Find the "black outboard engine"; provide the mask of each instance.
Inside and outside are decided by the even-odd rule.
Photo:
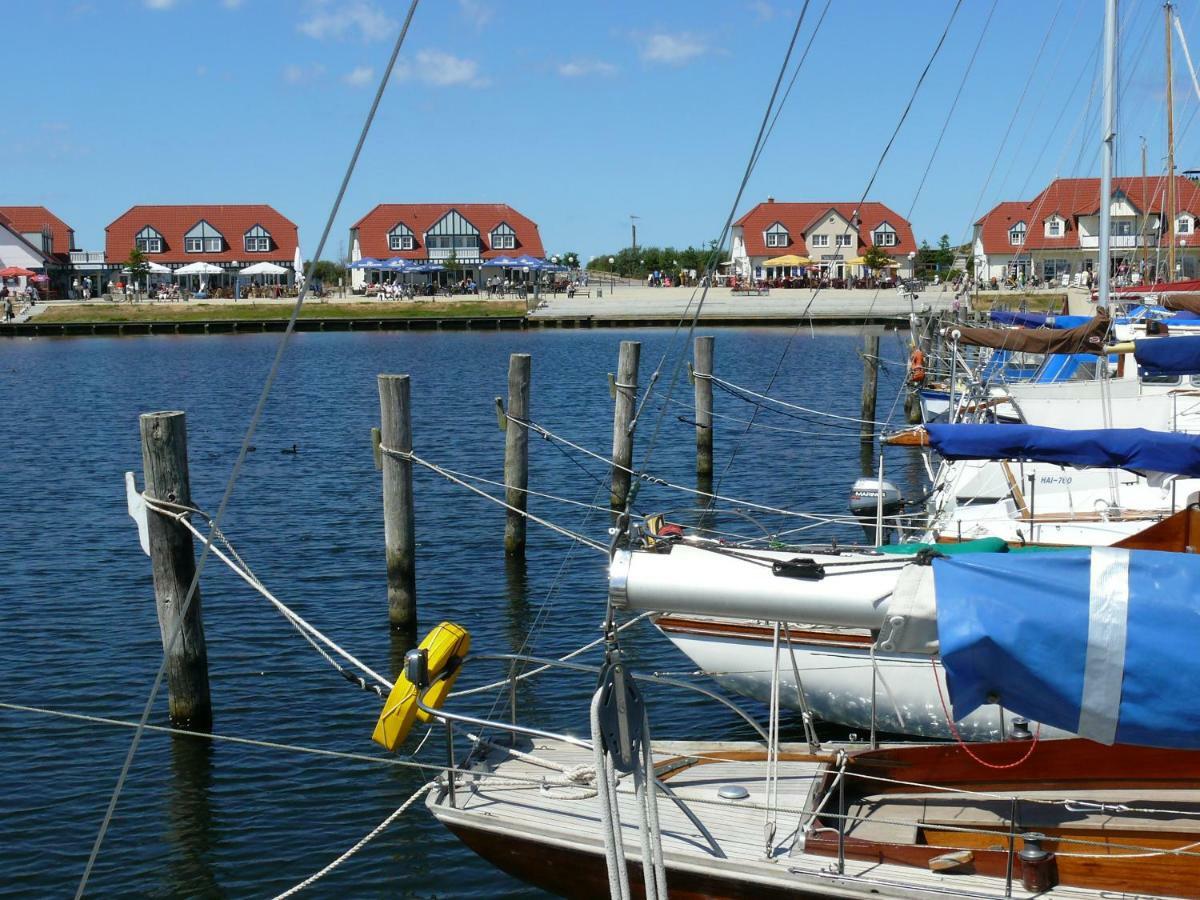
[[[891,543],[891,533],[894,527],[887,524],[888,518],[900,515],[904,508],[904,501],[898,488],[890,482],[876,477],[863,477],[856,480],[851,490],[849,504],[851,512],[859,519],[870,545]],[[882,533],[877,536],[879,503],[882,492],[882,511],[884,518]]]

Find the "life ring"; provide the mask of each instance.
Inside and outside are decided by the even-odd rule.
[[[449,622],[442,622],[426,635],[417,649],[425,652],[429,684],[423,691],[408,678],[407,672],[402,673],[395,683],[381,712],[371,738],[391,752],[404,742],[416,721],[428,722],[432,716],[417,707],[418,697],[427,706],[439,709],[451,690],[470,647],[470,635],[463,627]]]
[[[924,364],[924,355],[920,348],[915,347],[912,352],[909,362],[909,379],[912,383],[917,384],[921,383],[925,380],[926,374]]]

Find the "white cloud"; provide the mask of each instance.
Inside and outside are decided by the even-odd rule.
[[[167,10],[175,6],[176,0],[143,0],[145,7],[152,10]]]
[[[749,9],[755,14],[756,18],[759,22],[767,22],[774,18],[776,11],[766,0],[754,0],[748,4]]]
[[[362,87],[370,84],[374,77],[375,73],[374,68],[367,66],[358,66],[343,76],[342,81],[346,84],[355,87]]]
[[[603,61],[580,59],[566,62],[559,65],[556,70],[560,76],[569,78],[584,77],[589,75],[612,76],[618,71],[615,65]]]
[[[341,39],[357,35],[364,41],[380,40],[388,37],[397,25],[383,9],[370,0],[345,0],[333,4],[328,0],[317,0],[309,17],[300,23],[299,30],[309,37],[320,40],[328,38]]]
[[[649,35],[642,39],[641,57],[644,61],[672,65],[682,65],[708,52],[709,48],[705,40],[695,35],[687,33],[671,34],[663,33]]]
[[[320,64],[301,65],[293,63],[284,66],[282,73],[284,81],[289,84],[298,85],[311,83],[321,78],[325,72],[325,67]]]
[[[489,79],[480,76],[478,63],[474,60],[458,57],[437,50],[422,50],[417,53],[413,63],[402,63],[397,65],[393,75],[400,80],[414,80],[438,87],[456,86],[485,87],[490,83]]]
[[[494,9],[482,0],[458,0],[461,16],[476,28],[482,28],[491,20],[494,14]]]

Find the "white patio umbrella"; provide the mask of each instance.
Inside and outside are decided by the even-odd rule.
[[[223,269],[210,263],[202,262],[196,262],[184,266],[175,270],[175,275],[196,275],[198,276],[219,274],[223,273]],[[199,288],[202,292],[205,287],[204,280],[199,280]]]
[[[296,278],[297,284],[302,283],[304,271],[304,265],[299,244],[298,243],[295,251],[293,263],[293,267],[296,273]]]
[[[265,274],[278,275],[286,274],[288,270],[285,266],[281,266],[270,262],[259,262],[240,270],[238,274],[242,276],[265,275]]]

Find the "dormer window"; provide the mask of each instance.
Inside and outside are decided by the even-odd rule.
[[[1019,221],[1010,228],[1009,233],[1010,244],[1014,246],[1019,246],[1024,244],[1027,231],[1027,227],[1025,221]]]
[[[893,227],[889,223],[885,222],[879,225],[872,234],[872,241],[875,246],[882,247],[893,247],[898,245],[898,237]]]
[[[219,253],[223,251],[225,242],[221,233],[208,223],[202,220],[186,233],[184,239],[186,253]]]
[[[490,237],[491,247],[494,250],[508,249],[513,250],[516,246],[516,238],[515,231],[506,223],[502,223],[492,230]]]
[[[790,245],[790,236],[786,228],[780,223],[776,222],[764,233],[766,246],[769,248],[782,248]]]
[[[1046,223],[1046,235],[1049,237],[1062,237],[1064,229],[1064,220],[1057,216],[1052,216]]]
[[[138,232],[135,238],[135,245],[138,250],[144,253],[159,253],[163,252],[163,240],[160,233],[151,227],[147,226]]]
[[[1191,217],[1187,215],[1182,215],[1178,217],[1176,224],[1176,234],[1181,235],[1188,235],[1192,233],[1192,229],[1193,221]]]
[[[256,225],[245,233],[244,238],[244,247],[247,252],[269,252],[271,248],[271,238],[269,232],[260,226]]]
[[[415,248],[415,239],[412,231],[403,223],[398,223],[395,227],[388,232],[388,239],[389,249],[393,251],[412,250]]]

